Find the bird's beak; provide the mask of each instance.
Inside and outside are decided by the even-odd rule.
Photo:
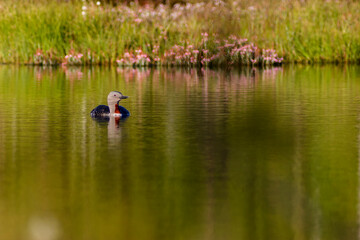
[[[129,97],[127,96],[121,96],[120,99],[127,99]]]

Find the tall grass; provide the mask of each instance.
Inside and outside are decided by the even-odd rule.
[[[231,43],[229,39],[247,39],[247,45],[252,43],[260,50],[255,50],[248,60],[264,56],[264,48],[273,49],[288,62],[359,62],[360,55],[360,3],[353,1],[318,0],[310,1],[291,0],[283,1],[255,1],[237,0],[226,2],[217,0],[206,3],[178,4],[173,6],[161,5],[155,6],[140,6],[136,4],[112,6],[94,2],[57,2],[35,1],[31,2],[19,1],[15,3],[8,1],[0,2],[0,63],[39,63],[54,64],[58,63],[95,64],[114,63],[124,58],[125,54],[133,54],[140,49],[154,62],[155,58],[162,57],[176,46],[200,50],[201,60],[205,58],[204,49],[214,56],[219,53],[219,48]],[[208,34],[207,46],[204,45],[204,33]],[[231,55],[226,55],[227,62],[232,63]],[[157,52],[155,57],[154,48]]]

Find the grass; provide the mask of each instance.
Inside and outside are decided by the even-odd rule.
[[[84,2],[52,2],[40,1],[4,1],[0,3],[0,63],[59,64],[109,64],[130,65],[152,65],[156,64],[187,65],[255,64],[264,65],[279,64],[283,58],[285,62],[304,62],[308,63],[325,62],[360,62],[360,3],[353,1],[318,0],[310,1],[291,0],[285,1],[267,1],[263,0],[249,1],[243,0],[224,2],[218,0],[205,3],[197,3],[177,4],[171,7],[167,5],[149,6],[140,6],[136,4],[113,6],[90,1]],[[240,48],[251,49],[241,56]]]

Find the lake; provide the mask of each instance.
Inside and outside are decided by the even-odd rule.
[[[22,66],[0,66],[0,239],[56,240],[147,239],[278,239],[358,239],[360,235],[360,143],[360,66],[285,66],[281,68],[257,69],[246,68],[234,70],[168,69],[72,68],[49,68]],[[90,111],[99,104],[106,104],[107,95],[114,89],[130,97],[120,102],[132,114],[128,119],[99,121],[90,118]]]

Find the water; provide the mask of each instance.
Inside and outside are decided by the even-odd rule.
[[[0,239],[85,239],[287,239],[358,239],[360,234],[359,148],[360,84],[360,67],[354,66],[341,67],[331,66],[302,67],[298,66],[260,70],[205,71],[199,70],[141,70],[106,68],[83,69],[79,68],[60,69],[0,66]],[[130,118],[121,121],[99,122],[90,118],[90,110],[100,104],[106,104],[106,96],[112,90],[118,90],[131,97],[120,103],[132,113]]]

